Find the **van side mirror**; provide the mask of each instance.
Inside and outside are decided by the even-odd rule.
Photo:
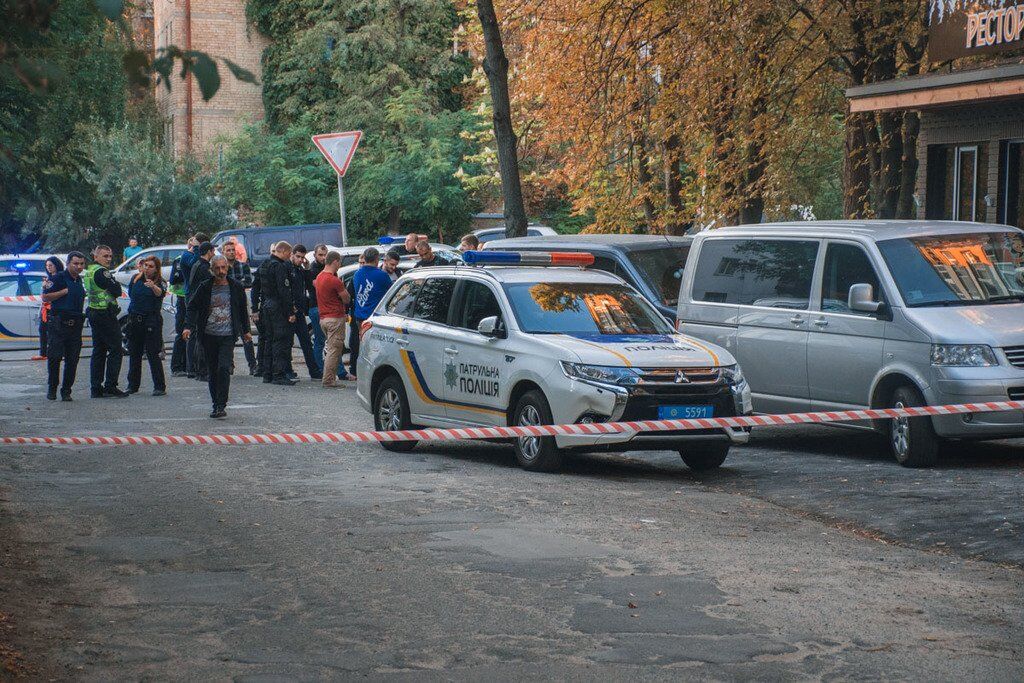
[[[874,290],[872,284],[861,283],[850,286],[848,298],[848,308],[852,311],[870,313],[879,313],[884,307],[883,303],[875,300]]]
[[[489,316],[482,319],[478,325],[478,332],[484,336],[491,338],[506,338],[506,333],[503,327],[500,323],[498,316]]]

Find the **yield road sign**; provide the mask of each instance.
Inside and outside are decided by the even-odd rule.
[[[335,170],[339,177],[344,177],[361,138],[363,131],[349,131],[337,133],[314,135],[312,139],[315,145]]]

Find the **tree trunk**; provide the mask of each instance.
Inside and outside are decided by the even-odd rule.
[[[863,124],[861,120],[862,116],[847,111],[845,122],[846,136],[843,174],[844,178],[844,216],[848,219],[862,219],[870,216],[870,182],[871,174],[869,152]]]
[[[396,234],[401,226],[400,220],[401,216],[401,209],[397,206],[392,206],[389,211],[388,216],[388,234]]]
[[[504,49],[499,26],[492,0],[478,0],[477,8],[485,43],[484,71],[488,79],[493,106],[493,119],[502,189],[507,237],[526,236],[527,220],[522,192],[517,153],[517,139],[512,125],[508,84],[508,62]]]
[[[647,231],[657,222],[656,209],[650,195],[650,191],[653,179],[648,165],[649,160],[648,140],[646,134],[640,132],[634,134],[635,147],[637,154],[637,170],[641,193],[643,194],[642,203]]]
[[[664,181],[666,196],[666,202],[670,215],[665,227],[667,235],[683,235],[690,226],[682,221],[683,210],[682,193],[682,182],[679,169],[680,161],[679,149],[681,145],[679,137],[675,134],[670,134],[663,143],[664,155]]]
[[[903,143],[902,114],[895,112],[883,112],[878,115],[879,127],[879,168],[877,180],[879,187],[880,202],[876,207],[876,214],[883,219],[892,219],[896,217],[902,183],[901,179],[903,168]]]
[[[917,211],[914,202],[914,195],[916,188],[916,181],[919,165],[917,153],[917,145],[920,129],[920,117],[918,112],[906,112],[904,116],[903,131],[903,152],[900,190],[897,208],[896,218],[905,219],[917,219]]]

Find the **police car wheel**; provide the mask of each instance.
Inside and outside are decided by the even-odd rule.
[[[706,471],[719,468],[727,458],[731,444],[727,442],[708,442],[706,443],[695,443],[691,446],[680,451],[680,455],[683,461],[692,471]]]
[[[521,437],[514,440],[516,458],[519,465],[525,469],[532,471],[554,471],[560,468],[562,459],[562,452],[557,448],[554,437]],[[513,412],[512,426],[552,425],[552,415],[547,400],[540,391],[534,390],[526,393],[519,399]]]
[[[408,402],[402,382],[397,376],[391,375],[382,381],[374,396],[374,422],[376,431],[398,431],[412,429],[413,425],[409,421],[410,412]],[[380,442],[382,447],[386,450],[397,452],[407,452],[413,450],[418,442],[414,441]]]

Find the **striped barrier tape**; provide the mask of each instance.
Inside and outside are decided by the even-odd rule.
[[[772,415],[608,423],[595,423],[549,426],[485,427],[397,431],[329,432],[238,435],[220,435],[39,437],[0,437],[0,445],[66,445],[99,446],[156,445],[238,445],[426,441],[430,442],[566,435],[585,436],[619,433],[698,430],[729,427],[733,428],[806,424],[825,424],[835,422],[1024,410],[1024,401],[1008,401],[940,406],[817,412]]]

